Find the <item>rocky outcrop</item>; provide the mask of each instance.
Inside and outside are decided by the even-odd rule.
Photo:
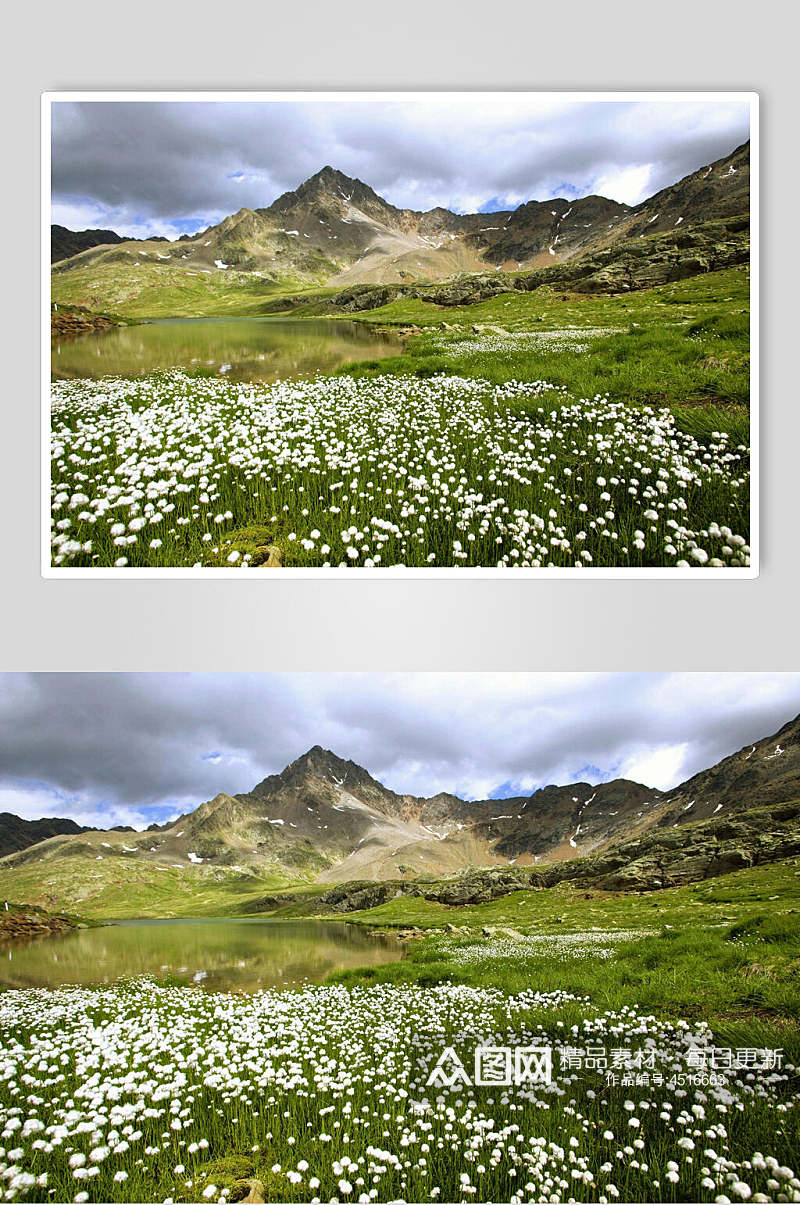
[[[325,893],[320,898],[319,903],[321,910],[336,913],[371,909],[399,896],[419,893],[408,889],[414,885],[394,882],[377,882],[365,881],[361,882],[340,884]]]
[[[343,883],[324,893],[317,901],[319,912],[341,913],[372,909],[393,899],[404,897],[421,898],[455,907],[487,902],[528,885],[529,875],[493,870],[467,872],[456,877],[430,881],[421,880],[380,882],[366,881]]]
[[[420,880],[380,882],[366,881],[343,883],[324,893],[318,900],[319,909],[324,912],[340,913],[371,909],[396,898],[407,897],[421,898],[454,907],[488,902],[530,885],[531,873],[488,869],[471,871],[458,876],[431,881]]]
[[[63,306],[54,305],[51,309],[51,340],[61,340],[70,339],[86,334],[97,333],[110,330],[117,326],[127,324],[107,315],[94,313],[79,307]]]
[[[652,832],[637,841],[626,844],[592,862],[591,884],[602,889],[649,891],[698,881],[748,867],[800,856],[800,802],[767,809],[754,809],[729,819],[711,820],[685,828],[674,828]]]
[[[42,937],[86,926],[65,916],[50,914],[39,909],[6,905],[0,905],[0,945]]]
[[[649,288],[750,262],[749,218],[735,217],[726,220],[663,235],[647,237],[643,236],[628,240],[607,251],[588,257],[581,265],[581,275],[570,284],[573,291],[581,293],[619,293]]]

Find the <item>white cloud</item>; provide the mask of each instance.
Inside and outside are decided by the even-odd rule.
[[[668,745],[658,748],[640,751],[623,761],[619,769],[618,776],[664,790],[668,790],[682,781],[686,776],[683,772],[689,750],[687,742],[674,745]]]
[[[156,236],[162,236],[175,241],[185,231],[183,225],[156,217],[146,220],[132,216],[126,206],[110,207],[97,203],[54,200],[51,209],[51,222],[72,230],[95,229],[112,230],[118,234],[137,239],[144,239]],[[197,229],[221,221],[227,214],[222,211],[210,211],[197,221]]]
[[[592,187],[592,193],[629,205],[636,205],[653,193],[653,188],[649,186],[653,175],[654,165],[649,164],[633,165],[619,169],[612,169],[594,180]]]
[[[7,786],[0,788],[0,812],[9,812],[23,819],[32,820],[44,818],[69,818],[86,827],[110,828],[119,825],[128,825],[138,830],[144,830],[153,820],[153,816],[134,808],[114,803],[107,804],[91,801],[85,794],[74,797],[65,796],[54,790],[43,787]]]

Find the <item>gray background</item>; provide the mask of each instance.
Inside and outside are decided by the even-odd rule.
[[[8,50],[2,74],[5,166],[2,227],[3,435],[0,447],[3,553],[1,670],[254,669],[794,669],[800,667],[798,484],[800,406],[795,380],[798,347],[796,261],[798,183],[796,30],[789,28],[789,6],[766,0],[756,6],[736,0],[676,0],[658,7],[638,0],[478,3],[473,0],[407,0],[403,3],[243,0],[214,4],[146,0],[134,6],[92,3],[17,6],[6,28]],[[757,89],[761,96],[762,200],[761,577],[751,581],[466,581],[300,581],[291,579],[200,581],[53,581],[39,576],[39,96],[49,89],[272,89],[319,88]]]

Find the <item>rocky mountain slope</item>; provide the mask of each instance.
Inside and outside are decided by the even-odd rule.
[[[96,246],[104,246],[128,242],[138,242],[143,240],[126,238],[111,230],[101,229],[88,229],[81,231],[73,231],[61,225],[51,224],[51,264],[71,257]],[[148,241],[161,242],[168,241],[162,236],[157,236]]]
[[[569,856],[580,845],[586,850],[628,829],[660,795],[636,783],[617,781],[595,788],[585,783],[545,788],[528,797],[468,802],[446,793],[423,799],[390,791],[354,763],[316,746],[278,775],[266,779],[246,795],[216,800],[172,825],[163,838],[181,829],[184,839],[191,833],[202,857],[227,858],[232,832],[243,834],[236,858],[246,862],[266,855],[284,865],[319,869],[322,883],[363,877],[396,879],[419,873],[444,873],[474,864],[530,862]],[[224,809],[225,825],[214,822],[212,838],[206,808],[215,816]]]
[[[51,224],[51,262],[55,263],[69,258],[95,246],[104,246],[116,244],[127,241],[124,237],[111,230],[97,229],[88,229],[80,231],[73,231],[61,225]]]
[[[701,220],[719,219],[748,213],[750,198],[750,145],[749,141],[735,149],[727,156],[686,176],[673,185],[661,190],[631,210],[623,225],[622,233],[626,237],[647,233],[659,233],[696,222],[698,214],[703,214]]]
[[[658,822],[662,826],[685,823],[687,818],[700,820],[723,814],[727,816],[773,803],[800,798],[800,717],[788,722],[776,733],[747,746],[708,769],[700,772],[664,796],[663,812]]]
[[[460,215],[441,208],[423,212],[395,208],[367,185],[328,166],[263,209],[242,209],[199,234],[172,242],[108,239],[106,245],[88,244],[98,232],[68,233],[86,248],[54,264],[55,283],[62,274],[82,274],[86,295],[70,297],[75,303],[92,305],[92,284],[109,270],[139,273],[143,286],[152,287],[154,273],[166,278],[226,274],[233,284],[241,277],[345,286],[439,280],[462,274],[547,268],[601,252],[625,240],[692,227],[705,222],[746,214],[749,208],[749,142],[722,159],[697,171],[634,208],[599,196],[527,202],[513,211]],[[66,246],[65,234],[58,234],[58,246]]]
[[[624,238],[601,250],[588,252],[561,264],[508,275],[500,273],[477,273],[450,281],[424,284],[378,285],[361,284],[349,286],[326,301],[331,312],[351,313],[372,310],[396,300],[418,299],[443,307],[471,305],[510,291],[531,292],[543,287],[576,293],[613,294],[632,292],[747,263],[750,257],[749,217],[736,215],[658,234],[642,234]],[[303,297],[285,299],[280,308],[288,310],[305,301]]]
[[[595,786],[585,783],[546,786],[529,795],[498,800],[464,801],[446,792],[427,798],[392,792],[361,767],[317,746],[243,795],[219,795],[171,823],[151,826],[146,832],[85,830],[69,821],[26,822],[6,816],[0,825],[0,837],[9,853],[0,863],[3,870],[40,864],[54,870],[61,859],[124,860],[162,869],[217,869],[243,876],[264,875],[333,884],[356,880],[403,881],[454,874],[473,867],[503,867],[515,876],[521,868],[555,867],[613,855],[604,873],[615,874],[652,848],[662,848],[661,874],[669,874],[670,851],[682,846],[681,828],[703,824],[728,825],[732,841],[754,808],[776,807],[800,798],[800,716],[773,735],[748,746],[667,793],[622,779]],[[636,842],[650,842],[637,854]]]
[[[0,857],[22,850],[57,835],[71,835],[87,831],[71,819],[63,818],[46,818],[29,821],[7,812],[0,813]]]
[[[313,901],[317,913],[344,913],[373,908],[392,899],[405,896],[422,898],[453,907],[482,903],[525,889],[543,889],[567,882],[580,889],[647,892],[699,882],[738,870],[800,856],[800,801],[747,810],[732,819],[716,818],[675,828],[650,830],[634,840],[622,842],[597,856],[550,864],[535,868],[471,869],[454,876],[398,882],[361,881],[338,884]],[[272,910],[292,897],[274,896],[248,904],[248,912]]]

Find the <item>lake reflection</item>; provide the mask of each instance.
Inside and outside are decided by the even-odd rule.
[[[336,970],[394,961],[402,957],[402,946],[393,938],[367,933],[353,925],[307,921],[273,921],[255,918],[249,919],[180,920],[123,922],[104,928],[74,931],[0,949],[0,987],[54,987],[70,984],[92,986],[111,983],[121,978],[144,974],[169,977],[213,991],[251,992],[264,988],[296,986],[307,980],[318,982]]]

